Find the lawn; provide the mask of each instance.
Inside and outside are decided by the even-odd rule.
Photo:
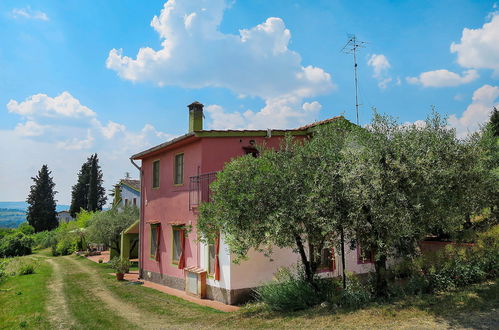
[[[224,328],[420,328],[493,328],[499,324],[499,282],[488,282],[445,294],[409,297],[385,304],[372,304],[361,310],[332,310],[320,307],[305,311],[286,313],[268,312],[261,304],[250,304],[233,313],[225,313],[191,303],[139,285],[133,285],[127,282],[118,282],[109,274],[111,270],[105,265],[91,262],[82,257],[51,257],[36,255],[41,261],[36,274],[14,277],[0,285],[0,328],[50,328],[50,325],[65,324],[67,328],[81,329],[176,328],[211,327]],[[55,319],[47,311],[55,308],[46,304],[54,304],[61,311]],[[59,292],[60,300],[46,297],[50,290],[52,297],[57,297]],[[61,286],[54,286],[60,280]]]

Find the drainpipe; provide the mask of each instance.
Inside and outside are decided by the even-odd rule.
[[[136,164],[132,158],[130,158],[131,164],[139,170],[140,178],[141,193],[140,204],[139,227],[139,244],[138,248],[139,262],[139,279],[143,279],[142,268],[142,263],[143,257],[142,253],[143,233],[143,222],[144,218],[143,218],[145,194],[145,189],[143,189],[143,172],[141,168]]]

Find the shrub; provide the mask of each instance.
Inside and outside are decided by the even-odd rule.
[[[51,247],[57,244],[56,233],[55,229],[51,231],[43,231],[38,233],[33,236],[34,242],[34,246],[37,248],[42,249],[46,248]]]
[[[6,257],[21,256],[33,253],[32,252],[33,239],[29,236],[25,235],[20,232],[15,232],[12,234],[4,237],[0,242],[0,257]]]
[[[0,283],[4,281],[7,276],[6,268],[8,261],[7,259],[0,259]]]
[[[109,262],[109,266],[117,273],[128,273],[131,263],[129,260],[120,258],[121,257],[115,257]]]
[[[372,290],[366,285],[362,285],[358,278],[351,274],[347,275],[346,288],[340,291],[341,292],[339,301],[338,302],[340,306],[354,308],[358,308],[363,306],[369,302],[373,299],[371,292]]]
[[[274,281],[257,288],[254,292],[256,299],[262,301],[271,309],[277,311],[291,311],[309,308],[322,302],[322,301],[311,284],[304,280],[303,276],[294,274],[288,269],[282,267],[275,275]]]
[[[101,258],[99,259],[98,260],[99,265],[101,263],[103,263],[103,259]]]
[[[33,274],[38,266],[37,262],[24,258],[12,258],[8,263],[6,268],[5,271],[8,275],[12,276],[25,275]]]

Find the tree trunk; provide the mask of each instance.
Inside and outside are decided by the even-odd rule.
[[[386,297],[388,294],[388,285],[386,277],[387,273],[386,262],[387,258],[384,254],[380,256],[375,261],[375,265],[376,281],[375,285],[376,295],[379,297]]]
[[[305,277],[306,281],[310,283],[315,290],[318,291],[318,287],[314,280],[314,272],[312,268],[311,262],[307,259],[307,257],[303,244],[302,240],[300,236],[295,234],[295,241],[304,267],[305,273]]]
[[[346,269],[345,256],[344,237],[344,231],[342,226],[340,229],[341,252],[342,270],[342,275],[343,289],[346,289]]]

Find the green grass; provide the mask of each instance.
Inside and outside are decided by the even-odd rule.
[[[49,293],[46,285],[52,274],[52,269],[47,263],[40,262],[34,274],[10,277],[4,282],[0,284],[0,328],[5,329],[12,329],[30,327],[28,328],[48,329],[52,328],[48,322],[48,316],[45,307],[47,299]]]
[[[93,294],[96,279],[105,292],[142,315],[146,314],[164,322],[164,328],[197,328],[204,327],[227,328],[400,328],[404,327],[417,328],[492,328],[499,323],[499,282],[491,282],[475,285],[452,292],[436,295],[411,296],[388,303],[378,304],[374,303],[361,310],[334,309],[317,307],[309,310],[285,313],[270,312],[263,304],[250,304],[233,313],[225,313],[206,307],[197,305],[143,286],[116,281],[107,265],[94,263],[82,257],[50,257],[58,263],[62,277],[64,294],[75,329],[128,329],[134,327],[121,315]],[[35,274],[10,278],[0,285],[0,294],[0,328],[13,329],[24,327],[36,329],[45,329],[54,328],[49,323],[45,306],[47,299],[47,286],[52,274],[50,265],[42,261],[49,257],[47,251],[43,251],[36,257],[40,259],[40,265]],[[74,262],[79,263],[96,275],[91,279],[87,273],[75,266]]]
[[[79,260],[87,266],[95,270],[101,277],[106,287],[123,300],[135,304],[137,308],[150,311],[159,315],[167,315],[171,326],[187,327],[192,326],[207,325],[226,328],[264,328],[305,327],[320,328],[325,327],[342,328],[403,327],[423,327],[427,328],[450,327],[471,327],[490,326],[499,320],[493,311],[499,307],[499,282],[492,282],[475,285],[458,291],[437,295],[427,295],[407,297],[394,302],[382,304],[372,304],[361,310],[351,310],[345,309],[335,310],[320,308],[315,308],[310,310],[286,313],[269,312],[262,304],[247,305],[237,312],[233,313],[224,313],[188,302],[145,287],[118,282],[109,274],[110,270],[104,265],[100,265],[87,260]]]

